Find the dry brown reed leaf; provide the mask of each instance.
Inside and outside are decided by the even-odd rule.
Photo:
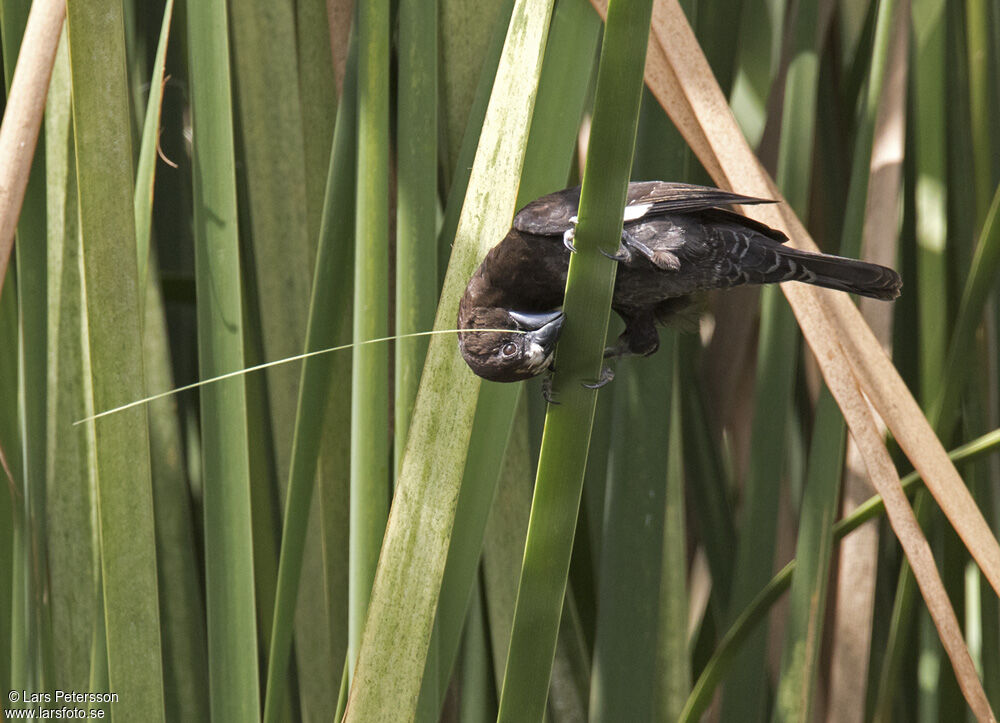
[[[0,129],[0,291],[6,275],[17,225],[42,120],[51,75],[65,14],[65,0],[36,0],[32,5],[23,37],[7,103]]]
[[[873,484],[885,500],[888,517],[906,553],[970,707],[981,720],[994,719],[923,534],[900,487],[897,474],[861,390],[866,394],[887,424],[995,590],[1000,594],[1000,548],[927,420],[856,307],[847,296],[797,284],[787,284],[782,287],[861,452]],[[645,81],[717,184],[750,195],[781,199],[780,193],[743,138],[677,0],[659,0],[654,7]],[[770,207],[755,207],[752,216],[785,231],[797,247],[815,249],[816,245],[786,203]],[[603,17],[606,12],[606,0],[591,0]]]
[[[826,692],[826,720],[859,723],[865,719],[865,696],[856,693],[867,688],[875,592],[878,564],[878,525],[869,523],[841,542],[837,570],[835,615],[831,625],[828,688]],[[863,235],[864,259],[892,266],[897,252],[899,205],[905,144],[907,81],[909,50],[910,2],[902,0],[894,8],[888,63],[874,130]],[[848,445],[843,489],[842,512],[845,516],[872,493],[858,448],[852,439]],[[865,298],[858,306],[885,350],[891,347],[892,305]]]

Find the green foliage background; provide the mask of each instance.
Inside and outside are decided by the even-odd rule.
[[[778,289],[739,289],[705,299],[700,327],[664,331],[658,355],[618,362],[615,382],[596,393],[578,387],[619,322],[605,323],[611,266],[595,250],[614,234],[627,178],[710,182],[653,97],[639,88],[651,2],[610,1],[608,32],[588,0],[379,0],[357,4],[336,0],[72,0],[0,306],[0,690],[29,694],[66,690],[118,694],[118,703],[92,702],[118,720],[406,720],[699,720],[708,710],[712,720],[959,720],[969,709],[878,500],[871,500],[842,418]],[[827,252],[876,258],[900,270],[904,295],[891,306],[862,306],[962,473],[995,535],[1000,523],[1000,468],[989,454],[1000,442],[999,326],[992,299],[999,256],[1000,7],[985,0],[683,0],[681,4],[743,131],[812,235]],[[485,251],[500,240],[516,208],[545,193],[583,182],[585,198],[567,305],[592,324],[565,342],[556,385],[565,403],[547,412],[538,380],[521,385],[482,384],[460,362],[453,333],[368,341],[453,327],[458,295]],[[914,474],[906,479],[989,701],[1000,707],[1000,608],[995,594]],[[337,346],[344,349],[250,372],[77,425],[79,420],[147,396],[265,362]],[[8,90],[30,1],[0,0],[0,45]],[[859,527],[864,541],[848,550],[838,543]],[[28,707],[5,696],[4,710]]]

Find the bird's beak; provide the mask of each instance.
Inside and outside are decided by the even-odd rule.
[[[562,312],[558,311],[542,313],[526,313],[514,311],[508,311],[509,316],[519,325],[522,330],[532,331],[539,330],[547,325],[558,321],[560,325],[564,316]]]
[[[560,311],[548,313],[528,314],[516,312],[509,312],[510,316],[524,329],[530,331],[527,335],[532,342],[547,350],[551,350],[559,336],[564,320],[564,314]]]

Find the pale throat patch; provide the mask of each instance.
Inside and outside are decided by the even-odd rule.
[[[525,356],[528,368],[532,370],[538,369],[547,365],[550,357],[546,352],[543,346],[535,342],[531,342],[528,347],[527,352]]]

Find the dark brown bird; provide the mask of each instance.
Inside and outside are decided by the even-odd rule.
[[[797,281],[885,300],[897,298],[902,281],[894,270],[858,260],[798,250],[784,245],[788,238],[779,231],[722,207],[774,202],[701,186],[655,181],[629,184],[621,243],[613,258],[619,261],[612,306],[626,324],[617,344],[605,350],[605,357],[652,354],[659,347],[657,325],[665,324],[691,304],[697,293],[740,285]],[[477,375],[493,381],[510,382],[533,377],[549,368],[563,319],[561,310],[580,194],[578,187],[550,194],[528,204],[516,214],[510,232],[488,254],[470,280],[459,307],[458,329],[507,329],[511,330],[459,334],[459,347],[466,362]]]

